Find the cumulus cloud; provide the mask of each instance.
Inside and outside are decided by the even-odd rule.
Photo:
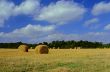
[[[23,1],[20,5],[16,5],[13,3],[6,0],[0,0],[0,26],[1,28],[4,24],[4,23],[10,16],[14,16],[22,14],[29,15],[34,15],[34,18],[36,15],[36,20],[49,21],[47,22],[58,24],[65,24],[67,22],[78,19],[79,18],[83,16],[86,11],[86,9],[82,6],[74,2],[70,1],[61,0],[56,2],[57,3],[52,3],[45,7],[41,8],[39,7],[40,5],[38,1],[39,0],[27,0]],[[109,38],[110,34],[109,33],[99,32],[91,32],[84,34],[69,34],[57,33],[55,30],[57,25],[49,25],[45,26],[37,25],[28,24],[28,25],[19,29],[15,29],[14,31],[8,33],[2,32],[0,32],[0,42],[14,42],[19,41],[31,43],[46,41],[61,40],[80,40],[97,41],[108,42],[110,41]],[[95,5],[92,12],[95,15],[97,15],[102,13],[109,12],[109,7],[108,9],[110,3],[106,3],[102,2],[100,3]],[[99,20],[96,18],[86,21],[85,24],[86,26],[90,26],[97,23]],[[110,25],[108,24],[109,25],[105,26],[105,30],[106,30],[110,29]]]
[[[15,5],[11,2],[8,2],[4,0],[0,0],[0,27],[3,27],[4,26],[4,22],[12,15],[13,9]]]
[[[34,38],[37,42],[37,39],[44,36],[49,34],[53,32],[56,27],[53,25],[45,26],[37,25],[33,25],[29,24],[25,27],[23,27],[19,29],[17,29],[11,32],[7,33],[1,32],[0,35],[0,42],[4,42],[2,41],[7,42],[14,42],[18,41],[29,42],[34,41]]]
[[[19,5],[15,7],[14,12],[15,15],[21,14],[25,14],[29,15],[30,14],[34,14],[39,10],[40,6],[39,1],[37,0],[27,0],[23,2]]]
[[[34,25],[28,24],[27,26],[19,29],[17,29],[13,31],[8,33],[0,32],[0,42],[15,42],[20,41],[28,43],[33,43],[46,41],[49,42],[56,40],[66,40],[66,41],[70,40],[74,40],[78,41],[81,40],[96,41],[107,43],[109,43],[110,41],[109,37],[110,35],[108,32],[91,32],[83,34],[76,34],[70,33],[72,34],[66,34],[55,32],[55,28],[57,28],[53,25],[48,26]]]
[[[15,5],[13,2],[5,0],[0,0],[0,27],[3,27],[4,26],[4,22],[10,18],[11,16],[15,16],[21,14],[30,15],[37,14],[38,11],[40,7],[39,6],[39,1],[37,0],[27,0],[23,1],[20,5]]]
[[[72,20],[76,20],[76,19],[81,17],[86,11],[86,9],[82,6],[78,4],[73,2],[74,1],[66,1],[62,0],[60,1],[59,1],[53,4],[53,3],[47,6],[42,8],[41,11],[42,12],[38,15],[39,16],[35,18],[38,20],[43,20],[53,23],[64,24],[64,23]]]
[[[109,37],[110,34],[105,32],[88,32],[90,33],[80,34],[65,34],[59,33],[51,34],[43,38],[42,37],[42,42],[43,40],[47,41],[60,40],[67,40],[65,41],[72,40],[76,40],[77,41],[82,40],[93,41],[97,41],[107,43],[109,43],[110,40]]]
[[[48,41],[61,40],[77,40],[79,36],[76,34],[65,34],[59,33],[56,33],[48,35],[42,39],[44,39],[44,40]]]
[[[110,30],[110,24],[109,24],[105,26],[104,29],[105,30]]]
[[[89,28],[92,29],[96,29],[100,27],[99,20],[98,18],[91,18],[93,19],[88,19],[90,20],[85,21],[84,26]]]
[[[92,11],[93,15],[97,15],[105,13],[109,13],[110,11],[110,2],[106,3],[107,2],[101,2],[99,3],[94,6]]]
[[[83,24],[86,26],[90,26],[91,24],[95,24],[100,21],[99,20],[98,18],[94,18],[89,20],[88,20]]]
[[[82,38],[89,41],[97,41],[105,43],[109,43],[110,42],[109,37],[110,34],[107,32],[89,32],[88,34],[84,34],[86,35]]]
[[[47,6],[41,7],[41,5],[39,1],[40,0],[26,0],[21,3],[22,4],[17,5],[16,6],[13,2],[5,0],[0,0],[0,27],[2,27],[3,26],[5,21],[7,20],[12,16],[16,16],[22,14],[31,16],[37,20],[41,20],[46,21],[53,23],[59,24],[63,24],[69,21],[78,19],[78,18],[82,17],[82,16],[86,11],[86,9],[82,6],[72,1],[65,1],[63,0],[55,2],[57,3],[52,3]]]

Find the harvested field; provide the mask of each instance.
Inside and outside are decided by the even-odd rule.
[[[51,49],[49,50],[49,54],[35,54],[34,49],[29,49],[29,52],[20,53],[16,50],[18,49],[0,49],[0,72],[52,72],[54,71],[58,72],[59,71],[58,69],[62,70],[62,69],[67,71],[74,72],[110,72],[110,49]]]

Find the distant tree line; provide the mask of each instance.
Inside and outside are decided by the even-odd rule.
[[[73,48],[71,49],[78,48],[89,48],[87,49],[92,48],[110,48],[110,43],[106,44],[104,44],[101,42],[96,42],[82,41],[83,40],[78,41],[70,40],[72,41],[67,41],[61,40],[63,41],[54,41],[47,43],[49,42],[45,42],[34,44],[29,44],[20,42],[12,43],[0,43],[0,48],[18,48],[19,45],[24,44],[25,44],[32,48],[36,48],[34,47],[40,44],[44,44],[48,46],[50,48],[58,49],[56,48],[64,49]]]

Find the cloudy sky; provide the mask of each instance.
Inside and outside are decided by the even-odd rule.
[[[0,42],[16,42],[21,41],[27,43],[35,43],[45,41],[49,42],[55,40],[83,40],[94,41],[98,41],[106,43],[110,43],[110,0],[0,0]]]

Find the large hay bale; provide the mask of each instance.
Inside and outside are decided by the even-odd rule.
[[[28,52],[29,47],[26,45],[20,45],[18,48],[19,52]]]
[[[49,50],[47,45],[39,45],[35,47],[35,53],[40,54],[48,54]]]

